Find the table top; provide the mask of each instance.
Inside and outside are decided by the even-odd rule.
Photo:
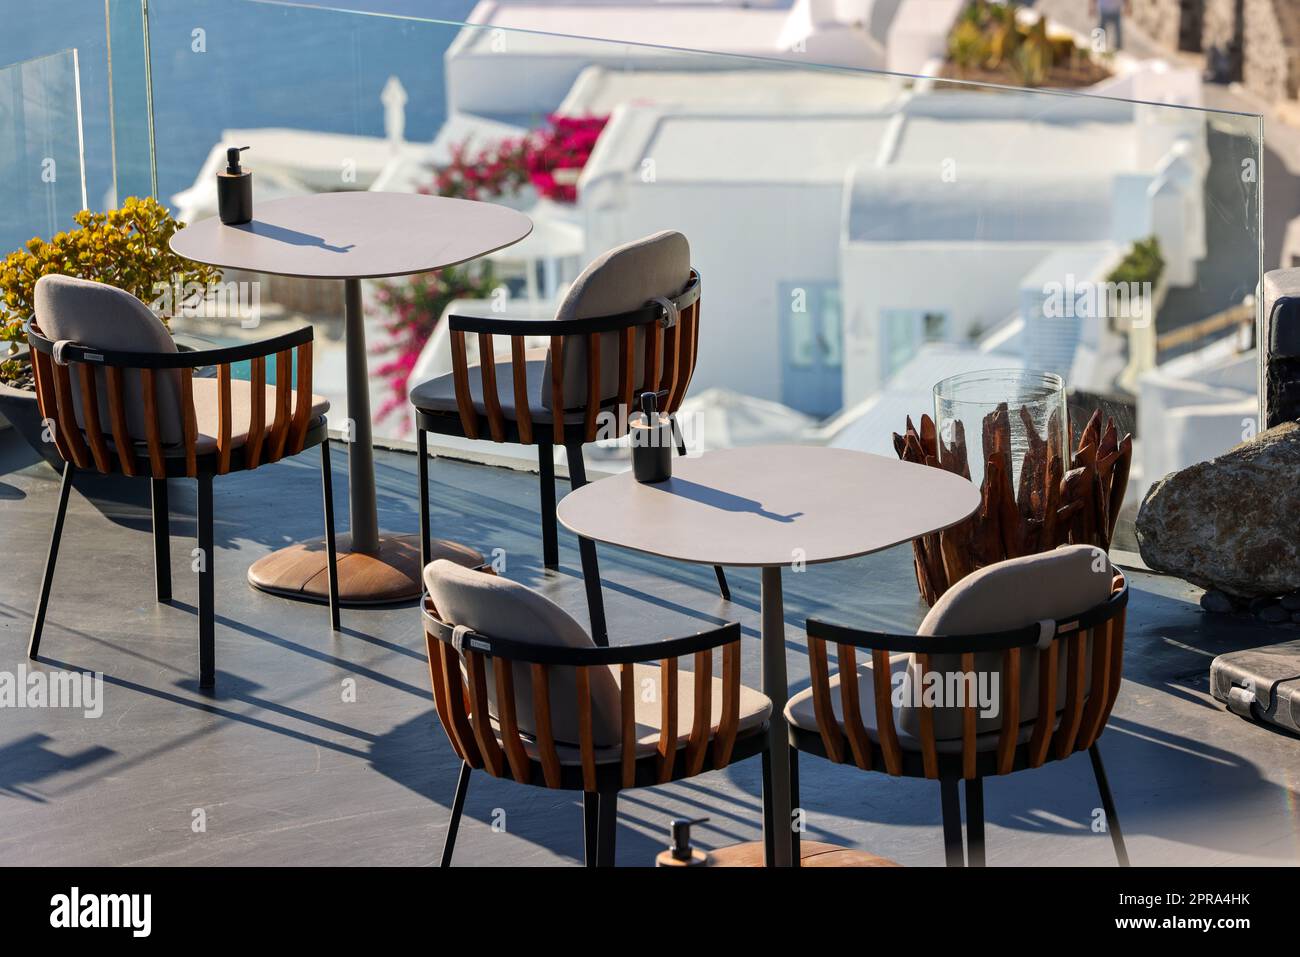
[[[968,480],[944,470],[851,450],[804,446],[757,446],[707,452],[697,457],[673,458],[673,478],[662,484],[639,484],[630,472],[599,480],[570,493],[558,504],[558,520],[579,536],[685,562],[746,567],[769,567],[833,561],[868,554],[956,524],[980,507],[980,491]]]
[[[254,219],[248,224],[230,226],[211,216],[174,233],[169,244],[176,254],[199,263],[254,272],[308,278],[349,279],[389,277],[430,271],[472,260],[518,242],[530,234],[533,222],[526,215],[501,205],[420,194],[360,191],[312,194],[258,203],[254,184]]]

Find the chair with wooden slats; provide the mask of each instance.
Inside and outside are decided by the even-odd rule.
[[[1116,856],[1123,867],[1129,860],[1097,743],[1119,694],[1128,588],[1124,575],[1113,568],[1101,550],[1081,544],[995,564],[973,573],[940,597],[914,636],[860,630],[815,619],[806,622],[811,686],[790,699],[786,709],[796,781],[799,751],[893,776],[920,777],[939,781],[946,861],[952,866],[985,864],[982,779],[1031,769],[1088,750]],[[964,858],[958,782],[964,782],[966,797],[966,853]],[[980,675],[986,679],[986,700],[978,700]],[[833,647],[839,670],[832,674],[829,656]]]
[[[658,408],[671,417],[680,455],[687,452],[675,419],[695,369],[699,342],[700,276],[691,266],[689,246],[681,232],[663,231],[608,251],[590,264],[572,285],[553,319],[530,320],[452,315],[448,317],[452,372],[415,386],[409,397],[415,408],[419,454],[422,565],[439,556],[429,528],[427,433],[538,446],[544,566],[558,569],[554,448],[566,449],[571,486],[585,485],[584,443],[623,437],[642,392],[661,393]],[[579,538],[593,636],[603,643],[606,631],[595,543]],[[714,569],[723,598],[730,599],[725,576],[721,567]],[[530,348],[530,342],[548,342],[547,348]],[[508,342],[509,358],[500,358]]]
[[[426,567],[423,618],[435,707],[452,748],[462,761],[441,863],[449,867],[471,775],[476,770],[524,785],[584,792],[585,857],[587,866],[614,865],[617,796],[621,790],[659,785],[727,767],[730,763],[762,754],[765,796],[771,794],[767,736],[772,704],[766,696],[741,684],[741,628],[734,622],[698,634],[656,642],[609,647],[596,645],[577,622],[539,593],[491,573],[440,560]]]
[[[37,283],[34,316],[27,326],[39,408],[48,433],[65,464],[53,533],[29,643],[29,657],[38,655],[70,490],[77,471],[145,478],[151,482],[156,598],[160,603],[171,600],[170,539],[167,480],[192,477],[197,483],[199,685],[204,689],[214,686],[214,572],[212,476],[248,471],[320,445],[328,555],[328,591],[332,627],[338,631],[337,577],[326,400],[312,393],[312,330],[310,326],[255,343],[198,351],[179,352],[161,321],[138,299],[109,285],[62,276],[44,276]],[[250,380],[234,378],[233,366],[246,362],[250,364]],[[283,387],[268,384],[268,362],[273,362],[274,381]],[[195,369],[216,369],[213,376],[195,375]]]

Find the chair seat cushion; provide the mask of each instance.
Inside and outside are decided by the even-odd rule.
[[[633,679],[635,686],[636,754],[638,758],[653,755],[657,750],[660,736],[662,711],[661,685],[662,669],[654,664],[634,664]],[[742,736],[761,728],[771,715],[772,707],[770,700],[760,691],[741,685],[739,696],[739,717],[737,735]],[[694,691],[694,675],[679,669],[677,676],[677,749],[683,749],[687,745],[695,716]],[[710,720],[710,741],[716,736],[722,713],[723,681],[718,677],[712,677]],[[561,764],[576,765],[581,764],[581,752],[579,747],[557,741],[556,751]],[[615,763],[622,759],[621,745],[594,749],[596,763]],[[524,736],[524,745],[529,757],[536,760],[540,759],[540,750],[532,738]],[[614,682],[621,683],[621,668],[610,667]]]
[[[456,414],[458,410],[453,373],[449,373],[416,385],[410,392],[410,400],[416,408],[426,412]],[[543,404],[543,388],[549,384],[546,375],[548,349],[535,349],[525,352],[528,405],[531,421],[539,423],[552,423],[552,411]],[[511,360],[497,360],[495,367],[498,400],[504,417],[510,421],[517,421],[518,415],[515,398],[513,366]],[[473,406],[480,415],[486,415],[481,370],[478,364],[468,366],[468,376]],[[565,414],[564,421],[568,424],[580,423],[583,419],[581,411]]]
[[[857,666],[858,695],[859,707],[863,726],[873,743],[879,741],[873,666],[869,658]],[[792,725],[808,732],[818,732],[813,696],[811,687],[791,697],[785,709],[786,720]],[[833,712],[837,725],[844,731],[843,710],[840,687],[842,676],[838,671],[830,675],[828,681]],[[920,752],[922,746],[919,738],[913,736],[898,720],[898,709],[893,707],[898,743],[903,750]],[[910,657],[907,653],[890,656],[891,689],[897,686],[908,667]],[[976,735],[976,750],[982,752],[996,749],[1001,732],[988,732]],[[936,752],[946,754],[961,753],[962,741],[958,738],[936,740]],[[1017,744],[1029,741],[1033,731],[1033,724],[1022,724],[1017,736]]]
[[[216,452],[219,430],[219,380],[215,378],[193,378],[193,393],[198,435],[195,449],[199,455]],[[252,419],[252,384],[246,380],[231,379],[231,431],[232,449],[246,444]],[[265,385],[265,429],[269,431],[274,421],[276,396],[276,386]],[[329,408],[329,400],[313,394],[309,421],[314,422],[326,414]],[[290,392],[290,417],[297,406],[297,392]]]

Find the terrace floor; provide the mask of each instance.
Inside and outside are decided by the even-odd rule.
[[[97,720],[64,709],[0,709],[0,864],[431,864],[438,860],[458,765],[433,712],[416,609],[343,610],[344,633],[331,635],[326,609],[256,593],[244,582],[245,567],[272,548],[322,531],[318,461],[314,451],[287,462],[216,481],[217,692],[197,691],[192,483],[172,483],[174,602],[154,603],[146,483],[86,479],[72,499],[38,667],[103,671],[106,706]],[[1284,864],[1300,858],[1300,741],[1227,714],[1208,694],[1209,660],[1223,651],[1295,638],[1296,632],[1203,616],[1196,589],[1174,580],[1137,572],[1129,615],[1124,684],[1102,747],[1134,864]],[[560,573],[541,569],[534,475],[440,459],[433,463],[435,524],[442,534],[484,550],[505,549],[507,576],[538,587],[586,622],[575,539],[562,531]],[[884,777],[806,757],[800,770],[810,837],[872,850],[909,866],[942,864],[938,789],[932,783]],[[989,865],[1111,865],[1110,841],[1090,829],[1098,799],[1085,755],[986,783]],[[711,571],[604,548],[600,557],[613,642],[650,641],[737,617],[746,636],[745,681],[758,683],[758,573],[732,570],[733,603],[718,599]],[[9,431],[0,432],[0,539],[5,557],[0,595],[0,672],[26,664],[25,647],[57,496],[57,477]],[[581,802],[572,795],[474,776],[456,853],[459,864],[570,864],[581,856]],[[645,866],[664,845],[671,816],[708,816],[696,840],[705,848],[760,836],[759,765],[752,760],[688,782],[625,794],[620,801],[618,862]],[[801,622],[811,613],[902,630],[921,620],[907,549],[786,575],[791,691],[808,681]],[[398,531],[416,528],[415,458],[405,452],[380,452],[377,459],[381,524]],[[341,524],[346,514],[346,450],[335,448],[336,488]],[[202,808],[206,829],[192,827]]]

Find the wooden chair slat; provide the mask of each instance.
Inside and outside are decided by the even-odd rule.
[[[462,430],[467,438],[476,440],[479,436],[477,414],[473,406],[472,395],[469,383],[468,364],[464,332],[452,330],[449,337],[453,369],[453,383]]]
[[[592,708],[589,672],[587,666],[579,666],[575,669],[576,701],[584,791],[593,792],[597,791]]]
[[[133,439],[130,436],[126,413],[122,368],[114,366],[105,367],[110,424],[121,470],[125,475],[134,477],[137,473]]]
[[[1029,766],[1038,768],[1046,759],[1051,740],[1056,717],[1058,654],[1059,640],[1053,640],[1045,651],[1039,651],[1038,708],[1029,748]]]
[[[626,423],[634,409],[634,384],[633,380],[635,364],[635,328],[625,327],[619,331],[619,376],[618,380],[619,404],[618,414],[621,422]],[[626,428],[625,423],[619,432]]]
[[[894,723],[891,695],[891,676],[889,656],[885,650],[872,650],[873,674],[879,743],[884,765],[888,773],[895,776],[902,775],[902,757]]]
[[[564,445],[564,386],[563,375],[565,340],[564,336],[551,336],[550,341],[551,365],[551,380],[550,384],[553,441],[556,446]]]
[[[498,658],[493,664],[498,710],[498,720],[501,738],[513,779],[520,783],[529,783],[531,777],[529,760],[518,728],[514,682],[513,663]]]
[[[68,367],[57,363],[51,363],[56,390],[57,431],[62,434],[71,454],[74,465],[79,468],[88,468],[90,464],[89,452],[75,417],[75,406],[71,388],[71,380]]]
[[[686,775],[691,776],[700,774],[707,754],[710,734],[712,727],[711,717],[712,707],[712,650],[694,653],[693,696],[694,713],[686,751]]]
[[[217,474],[225,474],[229,472],[232,449],[232,370],[229,363],[219,365],[217,369],[218,395],[218,424],[216,440],[217,444]],[[284,385],[277,392],[283,391]]]
[[[637,744],[635,706],[635,664],[625,663],[620,666],[621,754],[621,779],[623,788],[631,788],[635,782],[636,748]]]
[[[543,771],[544,779],[548,787],[557,788],[561,787],[561,767],[554,739],[550,703],[549,669],[545,664],[532,663],[530,668],[533,696],[535,738]]]
[[[198,426],[193,391],[193,369],[188,366],[180,369],[181,389],[181,411],[183,438],[187,477],[197,477],[197,459]]]
[[[601,402],[601,351],[602,335],[593,333],[585,337],[587,380],[587,394],[584,425],[584,433],[585,441],[594,441],[596,437],[596,424]]]
[[[467,694],[461,669],[460,658],[452,647],[442,642],[433,640],[437,646],[437,656],[441,664],[446,710],[442,723],[448,731],[458,752],[465,761],[475,768],[482,767],[484,762],[476,741],[466,705]]]
[[[919,709],[919,721],[923,768],[927,779],[939,779],[937,745],[934,727],[934,712],[932,708],[924,706],[924,699],[922,696],[922,705]],[[931,674],[931,659],[929,654],[918,654],[917,659],[920,681],[924,681],[926,675]]]
[[[642,327],[645,331],[645,366],[643,372],[643,385],[640,391],[659,391],[659,382],[662,371],[661,366],[661,348],[662,328],[658,322],[651,322]]]
[[[1003,652],[1001,700],[1002,725],[999,733],[998,752],[998,774],[1006,774],[1012,771],[1020,724],[1021,666],[1021,648],[1012,648]]]
[[[1111,675],[1110,653],[1111,647],[1111,635],[1117,620],[1113,619],[1092,632],[1093,648],[1091,658],[1090,683],[1080,731],[1080,738],[1076,744],[1076,749],[1085,749],[1094,742],[1106,720],[1107,714],[1106,705],[1110,698],[1109,684]]]
[[[524,336],[511,336],[511,356],[515,412],[517,426],[521,443],[530,445],[533,441],[533,432],[527,380],[527,361]]]
[[[150,458],[152,477],[157,478],[166,478],[166,473],[158,412],[155,372],[151,369],[140,370],[143,398],[144,416],[146,431],[146,442]]]
[[[677,740],[678,684],[677,676],[678,666],[676,657],[661,661],[660,684],[661,715],[660,736],[658,744],[659,762],[659,783],[665,783],[672,780],[676,760]]]
[[[504,756],[496,737],[490,716],[488,688],[486,674],[486,660],[482,653],[470,650],[463,653],[468,672],[471,702],[471,725],[485,768],[492,776],[502,777],[504,769]]]
[[[838,644],[837,648],[843,725],[855,764],[863,770],[871,768],[871,743],[861,718],[859,686],[855,650],[852,645]]]
[[[741,658],[740,641],[734,641],[722,646],[722,702],[720,720],[714,743],[713,768],[724,768],[729,762],[738,731]]]
[[[313,356],[313,344],[310,340],[296,348],[296,367],[295,398],[289,436],[286,447],[287,454],[294,455],[302,451],[309,426],[312,420]]]
[[[268,463],[277,461],[284,455],[290,421],[290,385],[292,378],[292,350],[282,350],[276,354],[276,380],[274,416],[268,438],[269,447],[267,458]]]
[[[682,327],[680,314],[678,322],[663,332],[663,361],[664,369],[661,385],[668,393],[663,402],[663,408],[675,408],[674,401],[677,395],[677,389],[680,376],[680,351]]]
[[[76,363],[81,390],[83,420],[84,430],[96,468],[102,473],[108,473],[112,469],[109,452],[100,421],[97,378],[95,369],[87,363]]]
[[[1111,637],[1111,646],[1109,654],[1111,665],[1111,675],[1108,683],[1109,691],[1105,712],[1105,716],[1102,721],[1102,730],[1115,705],[1122,681],[1123,651],[1125,636],[1126,608],[1115,617]]]
[[[976,756],[977,705],[968,693],[962,707],[962,756],[963,778],[968,781],[976,777]],[[961,666],[963,677],[968,676],[975,678],[974,654],[969,652],[961,654]]]
[[[1077,631],[1067,638],[1066,704],[1055,742],[1056,757],[1061,759],[1072,752],[1082,723],[1084,704],[1084,687],[1086,656],[1087,632]]]
[[[60,421],[59,400],[52,369],[53,364],[49,355],[34,348],[31,352],[33,373],[36,384],[38,406],[43,422],[43,428],[48,429],[58,452],[63,459],[75,463],[69,442],[64,438]]]
[[[266,429],[266,364],[265,357],[260,356],[251,359],[250,380],[250,419],[248,436],[245,447],[245,467],[251,470],[260,464]]]
[[[808,647],[815,718],[825,751],[829,759],[835,763],[843,763],[843,739],[834,715],[829,688],[829,670],[824,639],[808,637]]]
[[[495,348],[492,334],[480,333],[477,335],[479,346],[479,365],[483,399],[488,424],[489,434],[494,442],[504,442],[506,425],[499,400],[496,375]]]

